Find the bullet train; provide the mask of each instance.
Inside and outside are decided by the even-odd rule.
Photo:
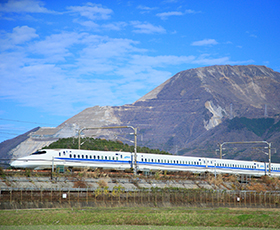
[[[190,171],[196,173],[210,172],[215,173],[244,174],[255,176],[271,175],[272,176],[280,176],[280,163],[271,163],[271,170],[269,174],[269,164],[264,162],[246,161],[224,159],[220,159],[200,157],[195,157],[171,155],[166,155],[143,153],[137,153],[136,161],[137,171],[151,171],[155,170],[180,171]],[[72,149],[43,149],[37,151],[26,157],[19,158],[11,163],[11,167],[16,168],[45,169],[55,168],[58,166],[62,166],[72,168],[77,168],[86,167],[94,169],[99,168],[121,170],[129,169],[134,167],[134,153],[113,151],[96,151]]]

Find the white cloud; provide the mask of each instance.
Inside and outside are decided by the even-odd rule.
[[[177,11],[173,11],[171,12],[165,12],[156,14],[156,16],[160,17],[162,20],[166,20],[168,17],[173,16],[180,16],[185,15],[181,12]]]
[[[177,11],[165,12],[156,14],[156,16],[160,17],[162,20],[166,20],[168,17],[173,16],[182,16],[186,14],[190,14],[201,13],[190,9],[187,10],[183,11],[185,12]]]
[[[54,13],[54,11],[50,11],[46,8],[42,6],[44,6],[44,4],[42,1],[36,0],[10,0],[6,3],[4,3],[0,5],[0,11],[5,12],[15,12],[19,13],[19,12],[38,13]]]
[[[72,21],[81,25],[91,29],[95,29],[95,30],[100,28],[99,24],[98,24],[94,22],[89,20],[85,21],[77,20],[79,19],[75,19]]]
[[[32,53],[30,54],[36,54],[43,55],[42,60],[43,61],[50,63],[55,63],[58,61],[65,61],[66,56],[67,57],[73,57],[73,52],[69,50],[74,46],[72,45],[80,44],[83,37],[87,35],[86,33],[81,33],[79,34],[75,32],[60,32],[62,33],[49,35],[43,40],[41,40],[28,47],[27,51]],[[38,61],[41,58],[37,58]]]
[[[191,44],[193,46],[207,46],[212,45],[216,45],[219,43],[214,39],[203,39],[205,40],[196,41]]]
[[[158,7],[149,7],[141,5],[140,5],[136,8],[143,10],[149,11],[158,9]]]
[[[11,35],[11,40],[16,44],[20,44],[30,40],[39,36],[36,34],[36,30],[27,26],[18,27],[20,26],[18,26],[13,29],[13,33]]]
[[[190,63],[196,58],[193,56],[177,56],[173,55],[155,56],[139,55],[135,55],[131,58],[133,59],[130,61],[131,64],[141,66],[142,69],[144,65],[145,66],[151,68],[163,67],[167,65],[179,65],[185,63]]]
[[[11,33],[1,31],[0,48],[4,51],[0,53],[0,98],[5,99],[12,99],[24,106],[28,106],[47,111],[48,113],[70,116],[89,106],[97,105],[116,105],[136,101],[141,96],[154,88],[173,75],[171,68],[180,65],[188,67],[192,65],[225,64],[231,62],[229,57],[214,58],[210,55],[199,56],[189,55],[184,56],[172,55],[161,55],[148,53],[155,47],[147,48],[142,48],[136,36],[126,31],[115,33],[130,25],[134,33],[153,34],[162,34],[167,32],[164,28],[147,22],[133,21],[128,23],[112,21],[107,21],[103,24],[97,24],[97,20],[108,20],[114,12],[102,6],[89,3],[83,6],[72,6],[68,8],[72,14],[79,15],[72,22],[78,23],[88,28],[88,32],[81,32],[69,24],[62,29],[56,26],[52,31],[48,24],[48,34],[43,31],[44,27],[39,24],[32,28],[28,26],[16,26]],[[204,45],[217,44],[214,39],[206,39],[192,44]],[[166,17],[182,14],[174,12],[165,13]],[[114,30],[115,39],[110,35],[106,30]],[[63,14],[69,21],[69,15]],[[134,39],[125,38],[134,36]],[[101,30],[102,36],[98,34]]]
[[[35,29],[27,26],[18,26],[14,28],[13,29],[12,33],[8,33],[2,32],[0,40],[0,50],[4,50],[17,48],[16,47],[16,45],[19,45],[38,37],[38,36]]]
[[[205,65],[218,65],[227,64],[231,64],[230,61],[229,57],[214,58],[208,57],[210,58],[205,57],[209,55],[201,55],[201,56],[195,59],[192,63],[196,64]]]
[[[115,22],[104,24],[98,24],[93,21],[87,20],[88,21],[84,21],[77,19],[75,19],[72,21],[86,27],[91,30],[98,31],[104,30],[111,31],[119,31],[123,29],[123,28],[127,26],[127,23],[123,22]]]
[[[143,23],[138,21],[132,21],[131,23],[134,28],[137,28],[133,30],[133,32],[138,33],[150,34],[159,33],[166,33],[166,31],[163,27],[159,26],[155,26],[147,22]]]
[[[100,5],[95,4],[91,3],[88,3],[84,6],[71,6],[66,8],[72,12],[77,13],[78,13],[82,16],[92,20],[106,20],[110,18],[113,12],[111,9],[105,8]]]
[[[150,13],[148,12],[156,10],[159,8],[157,7],[149,7],[141,5],[140,5],[136,8],[141,10],[141,13]]]

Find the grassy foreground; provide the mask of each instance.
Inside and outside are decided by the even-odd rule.
[[[129,226],[129,229],[146,229],[150,226],[158,227],[158,229],[183,229],[182,226],[195,227],[200,227],[195,229],[230,229],[234,226],[234,229],[244,229],[244,227],[254,228],[258,229],[263,228],[269,228],[280,229],[280,209],[235,209],[221,208],[213,209],[191,208],[86,208],[84,209],[50,209],[16,210],[0,210],[0,229],[13,229],[13,227],[22,227],[16,229],[32,229],[32,226],[41,229],[73,229],[69,227],[64,226],[66,225],[81,229],[94,229],[93,227],[100,229],[126,229],[124,225],[134,225],[134,227]],[[207,228],[209,227],[221,227],[219,228]]]

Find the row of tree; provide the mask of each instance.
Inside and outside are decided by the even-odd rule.
[[[114,141],[104,139],[85,137],[87,138],[81,138],[81,144],[80,148],[86,150],[90,150],[111,151],[117,151],[130,152],[134,152],[134,146],[129,145],[122,142],[118,140]],[[68,138],[64,138],[60,139],[57,141],[52,143],[48,146],[44,147],[44,149],[56,149],[60,148],[71,149],[78,149],[78,138],[75,138],[72,137]],[[166,154],[170,154],[170,153],[156,149],[150,149],[146,147],[143,147],[137,146],[137,152],[141,153],[145,153]]]

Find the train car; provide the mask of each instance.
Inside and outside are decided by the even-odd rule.
[[[68,167],[74,167],[102,168],[119,170],[123,170],[133,168],[134,158],[134,153],[111,151],[96,151],[72,149],[43,149],[35,152],[28,156],[17,159],[11,163],[11,167],[16,168],[47,169],[61,165]],[[255,176],[269,175],[269,170],[268,163],[251,161],[246,161],[198,157],[194,157],[171,155],[166,155],[143,153],[137,153],[136,163],[138,171],[164,170],[171,171],[188,171],[196,173],[210,172],[215,173],[244,174]],[[275,176],[280,176],[280,164],[272,163],[270,175]]]
[[[137,156],[137,161],[138,169],[142,171],[145,170],[158,170],[181,171],[190,171],[196,173],[206,172],[217,173],[242,174],[257,176],[269,175],[269,168],[268,163],[252,161],[246,161],[223,159],[196,157],[181,156],[167,155],[147,154],[139,153]],[[271,163],[271,176],[280,176],[280,164]]]
[[[58,165],[62,165],[66,167],[74,167],[78,168],[82,167],[97,168],[112,168],[120,170],[128,169],[132,167],[131,157],[131,153],[123,152],[97,151],[82,150],[70,149],[43,149],[35,152],[28,156],[20,158],[16,160],[11,163],[11,167],[15,168],[19,168],[42,169],[49,169]]]

